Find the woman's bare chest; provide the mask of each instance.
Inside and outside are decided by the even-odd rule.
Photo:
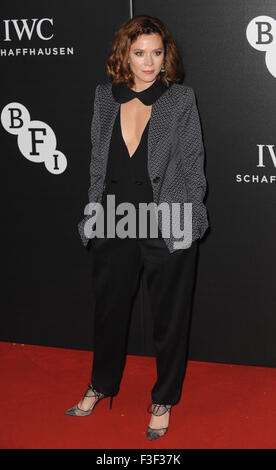
[[[142,103],[136,98],[126,103],[122,103],[120,106],[120,122],[122,135],[130,157],[135,153],[135,151],[139,145],[144,130],[151,116],[152,106],[147,106]]]

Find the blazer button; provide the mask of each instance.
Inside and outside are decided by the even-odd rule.
[[[153,178],[153,182],[156,183],[161,179],[159,178],[161,177],[157,176]]]

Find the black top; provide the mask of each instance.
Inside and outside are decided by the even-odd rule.
[[[145,127],[138,146],[131,158],[122,135],[120,120],[120,106],[115,120],[111,138],[106,175],[106,185],[103,197],[103,202],[105,217],[105,235],[106,233],[107,214],[106,203],[106,195],[111,194],[115,195],[115,210],[120,203],[127,202],[131,202],[136,207],[136,237],[139,238],[139,231],[138,227],[139,219],[139,215],[138,210],[140,202],[148,203],[153,202],[153,195],[151,183],[148,173],[148,169],[147,165],[148,161],[148,133],[150,122],[150,118]],[[146,105],[150,105],[160,97],[167,88],[162,82],[155,81],[150,87],[141,92],[135,92],[129,88],[124,84],[118,86],[113,83],[112,88],[113,96],[115,100],[121,103],[126,102],[136,97]],[[126,210],[123,215],[116,215],[115,224],[127,215],[128,211]],[[147,223],[148,232],[145,236],[149,238],[150,234],[149,230],[150,216],[148,212]],[[158,229],[160,238],[161,235]]]

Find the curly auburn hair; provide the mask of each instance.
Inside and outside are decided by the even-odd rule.
[[[125,83],[130,87],[134,87],[134,76],[128,64],[128,57],[131,45],[141,34],[159,34],[162,40],[165,52],[164,56],[165,72],[161,72],[157,75],[156,79],[164,82],[168,88],[170,82],[179,83],[183,76],[183,64],[176,44],[165,25],[158,18],[146,15],[136,15],[121,25],[119,29],[115,34],[112,45],[112,53],[108,58],[106,62],[107,71],[108,75],[112,78],[115,84]]]

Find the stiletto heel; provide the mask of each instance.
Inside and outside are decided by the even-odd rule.
[[[96,391],[92,385],[93,384],[88,384],[88,388],[84,396],[83,395],[83,399],[86,397],[97,397],[97,399],[87,411],[85,411],[80,408],[79,408],[78,404],[71,408],[65,411],[65,415],[76,416],[81,417],[90,415],[94,409],[97,403],[103,399],[106,398],[110,397],[110,409],[112,408],[112,404],[113,396],[108,396]]]
[[[168,405],[150,404],[148,407],[147,411],[150,413],[154,414],[156,416],[161,416],[167,412],[169,412],[170,413],[172,405]],[[152,440],[161,437],[167,433],[168,429],[168,427],[164,428],[151,428],[149,425],[146,433],[149,440]],[[151,405],[153,409],[149,410],[149,408]]]

